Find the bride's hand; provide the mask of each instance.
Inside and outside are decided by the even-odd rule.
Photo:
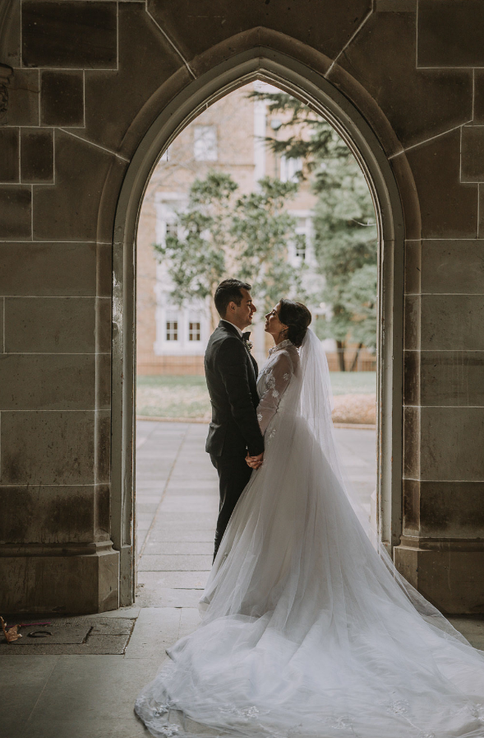
[[[248,453],[245,458],[246,462],[250,468],[255,469],[259,469],[263,462],[263,454],[262,454],[255,456],[250,456]]]

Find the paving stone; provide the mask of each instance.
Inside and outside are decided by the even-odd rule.
[[[158,657],[161,661],[165,656],[165,649],[177,641],[179,637],[179,630],[181,614],[180,608],[170,607],[162,607],[152,608],[148,607],[141,610],[126,650],[126,659],[142,659]]]
[[[206,555],[213,555],[213,541],[205,542],[201,542],[159,541],[149,540],[146,545],[144,553],[148,555],[193,555],[197,554]]]
[[[196,589],[177,589],[158,587],[156,580],[157,574],[146,572],[140,572],[138,578],[139,586],[136,596],[136,602],[141,608],[150,607],[197,607],[201,596],[201,591]]]
[[[174,571],[178,572],[185,571],[210,571],[212,564],[212,556],[208,555],[204,556],[195,554],[183,555],[177,555],[173,554],[165,555],[152,555],[144,552],[138,567],[138,571],[162,571],[169,572]]]
[[[213,542],[215,533],[215,526],[211,529],[189,530],[180,527],[176,529],[154,528],[150,533],[150,541],[162,541],[166,542],[170,541],[181,542]]]

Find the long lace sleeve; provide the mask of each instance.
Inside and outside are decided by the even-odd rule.
[[[260,400],[257,410],[257,417],[262,434],[264,434],[270,422],[277,410],[283,395],[289,384],[293,373],[293,366],[290,358],[285,351],[281,351],[274,362],[267,371],[267,375],[266,384],[267,388]]]

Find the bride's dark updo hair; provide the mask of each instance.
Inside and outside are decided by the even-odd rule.
[[[312,316],[308,308],[302,303],[283,298],[280,302],[279,321],[288,327],[287,337],[296,347],[300,347],[306,334],[308,327],[312,320]]]

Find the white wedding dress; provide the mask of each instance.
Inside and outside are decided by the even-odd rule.
[[[288,340],[275,347],[259,377],[259,420],[267,442],[263,466],[251,476],[230,520],[202,598],[204,613],[200,627],[168,650],[170,661],[141,693],[136,702],[136,712],[154,736],[234,736],[286,738],[484,738],[484,653],[473,649],[449,623],[397,573],[387,554],[374,548],[345,491],[333,440],[327,363],[318,338],[309,330],[299,352]]]

